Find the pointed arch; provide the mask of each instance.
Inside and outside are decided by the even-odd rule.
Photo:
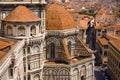
[[[73,36],[69,36],[68,38],[67,36],[66,42],[67,40],[68,49],[71,56],[71,57],[74,56],[75,43],[75,40]]]
[[[58,57],[57,50],[57,49],[60,45],[60,44],[59,40],[53,37],[50,38],[46,40],[48,41],[46,42],[47,46],[46,48],[47,48],[46,54],[46,58],[50,60],[53,60]]]
[[[52,38],[48,38],[47,41],[47,45],[51,44],[52,43],[56,43],[54,44],[59,46],[60,44],[59,40],[54,37],[50,37]]]
[[[37,74],[34,76],[34,80],[40,80],[40,76],[41,75]]]
[[[57,72],[56,71],[52,69],[50,69],[46,70],[43,74],[43,80],[56,80],[57,78]]]
[[[61,69],[58,74],[59,74],[59,80],[69,80],[69,71],[65,69]]]
[[[93,68],[93,64],[91,62],[89,65],[88,63],[88,67],[87,70],[88,68],[87,72],[87,76],[88,76],[90,80],[93,80],[93,72],[94,74]]]
[[[81,68],[81,80],[85,80],[86,78],[86,66],[84,64]]]
[[[78,80],[79,78],[79,71],[76,67],[73,71],[73,80]]]

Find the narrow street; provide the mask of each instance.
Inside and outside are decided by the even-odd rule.
[[[95,66],[94,75],[95,73],[95,80],[104,80],[104,78],[102,72],[103,71],[101,71],[99,66]]]

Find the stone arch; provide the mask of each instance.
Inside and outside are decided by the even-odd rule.
[[[66,41],[67,40],[68,49],[71,56],[71,57],[74,56],[75,43],[75,40],[73,36],[69,36],[71,37],[67,37]]]
[[[93,72],[94,74],[93,68],[93,64],[91,63],[89,63],[87,67],[88,67],[87,70],[87,76],[88,76],[90,80],[93,80]]]
[[[69,36],[68,38],[67,36],[67,42],[71,41],[73,45],[74,43],[75,45],[75,40],[73,36]]]
[[[81,68],[81,80],[85,80],[86,78],[86,66],[84,64]]]
[[[32,25],[30,29],[30,34],[31,36],[36,35],[36,26],[34,25]]]
[[[73,71],[73,80],[78,80],[79,78],[79,72],[78,68],[75,68]]]
[[[10,25],[8,25],[7,28],[7,35],[13,35],[13,27]]]
[[[47,59],[52,60],[58,57],[57,50],[60,45],[60,44],[59,40],[53,37],[46,40],[48,41],[46,42],[47,46],[46,49],[47,47],[46,55]]]
[[[40,45],[36,44],[32,46],[32,51],[33,53],[37,53],[40,52]]]
[[[50,37],[52,38],[48,38],[47,41],[47,45],[49,45],[51,43],[56,43],[54,44],[59,46],[60,44],[59,40],[54,37]]]
[[[48,70],[44,71],[43,76],[43,80],[57,80],[57,74],[56,76],[57,72],[57,71],[53,69],[46,69]]]
[[[24,26],[19,26],[18,29],[18,36],[25,36],[25,32],[26,30]]]
[[[69,71],[66,69],[60,69],[58,73],[59,77],[57,78],[60,80],[69,80]]]
[[[34,75],[34,80],[40,80],[40,76],[41,75],[38,74]]]

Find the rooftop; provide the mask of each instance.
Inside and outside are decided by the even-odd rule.
[[[46,27],[47,25],[46,29],[49,30],[62,30],[71,29],[75,28],[74,22],[72,17],[69,12],[59,5],[52,3],[50,4],[48,4],[46,8]]]
[[[120,51],[120,39],[118,40],[111,40],[110,43],[116,48]]]
[[[17,40],[10,39],[6,38],[0,37],[0,61],[6,56],[9,51],[13,46],[16,42]]]
[[[4,21],[15,22],[27,22],[36,21],[40,21],[40,18],[27,8],[28,7],[23,6],[20,6],[16,7],[12,12],[11,11],[9,15],[5,17]]]
[[[103,45],[107,45],[108,44],[108,40],[105,38],[101,36],[98,36],[97,38],[99,42]]]

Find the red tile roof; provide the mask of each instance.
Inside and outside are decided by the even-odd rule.
[[[75,28],[74,21],[72,17],[69,12],[64,9],[64,8],[59,5],[52,3],[53,4],[48,4],[48,6],[46,8],[46,27],[47,25],[46,29],[49,30],[62,30],[71,29]]]
[[[11,12],[10,13],[4,20],[4,21],[17,22],[27,22],[36,21],[40,21],[40,18],[27,8],[24,6],[19,6],[17,7]]]
[[[13,44],[0,40],[0,50],[1,50],[12,45]]]
[[[5,56],[5,52],[1,51],[0,52],[0,60]]]
[[[108,44],[108,40],[101,36],[98,36],[97,38],[99,42],[103,45],[107,45]]]
[[[116,40],[113,40],[109,42],[120,51],[120,39]]]
[[[91,20],[80,20],[79,23],[79,28],[81,29],[85,29],[85,31],[88,27],[88,22]]]
[[[102,8],[95,13],[97,14],[102,14],[106,13],[105,9]]]

